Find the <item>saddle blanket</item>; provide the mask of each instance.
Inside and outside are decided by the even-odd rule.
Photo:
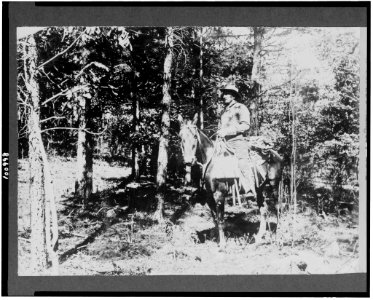
[[[252,192],[256,197],[256,188],[260,186],[265,181],[267,173],[267,169],[266,162],[268,162],[270,155],[273,154],[275,158],[282,160],[281,156],[272,149],[273,144],[265,138],[261,136],[254,136],[256,137],[242,138],[234,138],[227,141],[223,144],[220,142],[215,145],[217,150],[213,159],[214,165],[212,177],[221,179],[238,178],[241,188],[246,193]]]

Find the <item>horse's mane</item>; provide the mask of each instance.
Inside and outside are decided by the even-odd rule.
[[[214,144],[213,143],[209,137],[201,130],[197,128],[198,132],[200,135],[201,140],[203,139],[205,142],[209,144],[209,146],[213,147]]]
[[[203,163],[207,161],[208,157],[208,149],[214,148],[214,144],[208,136],[194,124],[188,123],[184,124],[180,127],[180,132],[187,130],[186,132],[189,132],[188,131],[193,134],[196,134],[197,140],[197,148],[196,157],[200,159],[198,160]]]
[[[206,149],[209,148],[213,148],[214,146],[213,142],[211,140],[203,131],[198,128],[196,128],[199,135],[200,142],[199,143],[199,153],[201,156],[201,160],[202,162],[206,162],[208,158],[207,156]]]

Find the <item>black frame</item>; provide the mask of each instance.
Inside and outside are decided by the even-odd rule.
[[[21,26],[106,25],[137,26],[213,26],[251,26],[255,25],[276,26],[293,26],[344,27],[348,26],[367,27],[368,40],[367,47],[367,82],[370,83],[370,2],[360,2],[189,2],[51,2],[3,2],[3,50],[2,153],[10,153],[10,180],[2,179],[2,295],[70,295],[100,296],[105,295],[152,296],[253,296],[334,296],[369,297],[369,219],[369,201],[367,201],[367,273],[338,275],[298,275],[222,276],[195,276],[101,277],[78,276],[64,277],[30,277],[17,275],[17,140],[16,91],[16,27]],[[367,141],[368,145],[367,164],[367,177],[369,180],[370,152],[370,87],[367,83]],[[371,194],[367,183],[367,200]]]

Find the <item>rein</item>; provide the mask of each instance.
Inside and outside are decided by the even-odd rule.
[[[208,164],[214,156],[215,155],[220,153],[224,151],[226,151],[232,154],[233,155],[235,154],[234,150],[227,144],[224,138],[215,143],[212,143],[210,139],[206,136],[206,138],[210,140],[208,141],[210,142],[213,149],[212,155],[211,156],[207,158],[206,152],[205,154],[207,160],[204,164],[197,161],[198,164],[202,166]],[[205,134],[195,125],[190,124],[186,125],[185,126],[194,137],[197,141],[197,147],[201,154],[203,154],[203,152],[201,148],[202,143],[201,138],[201,134]],[[215,132],[212,136],[216,135],[216,133]]]
[[[184,125],[184,128],[185,126],[197,141],[197,147],[198,149],[198,144],[201,144],[201,141],[198,130],[199,130],[197,126],[195,125]],[[184,148],[182,147],[181,146],[182,150],[182,151],[184,155]],[[194,133],[192,130],[192,128],[195,129],[196,132]],[[199,164],[202,164],[198,162],[196,162]],[[199,150],[201,151],[200,148]]]
[[[203,134],[203,133],[196,125],[188,124],[183,126],[188,129],[191,134],[192,134],[197,141],[197,148],[201,155],[202,157],[203,155],[206,159],[206,163],[202,163],[196,160],[196,163],[202,167],[203,172],[203,179],[204,177],[207,166],[211,161],[213,156],[214,156],[216,150],[214,149],[213,154],[208,157],[206,153],[202,151],[202,145],[201,134]],[[209,141],[214,148],[215,148],[212,142],[209,140]],[[206,136],[207,139],[210,139],[207,136]],[[182,151],[184,151],[183,148]]]
[[[227,152],[233,155],[235,154],[234,150],[227,144],[224,138],[223,138],[217,142],[213,143],[207,136],[205,137],[211,145],[212,151],[212,153],[208,156],[206,152],[202,150],[202,144],[201,135],[205,135],[196,125],[188,124],[184,126],[186,127],[189,131],[197,141],[197,148],[201,155],[206,159],[205,163],[202,163],[196,160],[196,163],[202,167],[202,175],[203,173],[202,180],[204,181],[208,165],[209,165],[214,157],[224,152]]]

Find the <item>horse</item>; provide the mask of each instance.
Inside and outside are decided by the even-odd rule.
[[[224,225],[224,221],[225,199],[229,190],[229,186],[233,186],[235,178],[222,179],[214,177],[214,167],[217,168],[216,160],[213,159],[215,149],[214,144],[208,136],[196,126],[196,122],[184,121],[179,115],[180,129],[179,135],[181,142],[181,148],[185,164],[191,165],[196,163],[202,166],[203,174],[203,185],[200,190],[201,193],[199,199],[203,206],[206,202],[210,209],[218,234],[218,244],[223,247],[226,242],[223,229]],[[272,188],[272,192],[276,205],[277,223],[279,219],[278,190],[281,177],[282,167],[281,159],[272,156],[263,164],[264,166],[266,175],[264,181],[258,186],[256,186],[255,196],[261,216],[259,230],[255,237],[262,238],[266,232],[267,216],[268,206],[263,195],[263,189],[268,182]]]
[[[180,126],[179,136],[181,140],[181,146],[183,163],[185,167],[184,185],[193,185],[199,188],[201,187],[202,167],[207,161],[207,160],[212,154],[211,150],[212,150],[213,143],[211,141],[203,132],[201,136],[194,135],[188,131],[188,128],[196,127],[197,119],[198,118],[194,118],[193,121],[189,120],[184,121],[182,117],[179,114],[178,119]],[[197,139],[199,139],[201,147],[197,148]],[[200,151],[201,148],[207,151]],[[191,139],[191,134],[193,136]]]

